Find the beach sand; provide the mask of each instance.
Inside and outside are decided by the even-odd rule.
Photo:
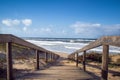
[[[87,64],[86,67],[86,71],[90,74],[96,78],[98,77],[99,79],[101,76],[101,68],[100,70],[101,66],[99,63],[93,62],[91,62]],[[109,68],[108,79],[109,80],[120,80],[120,67],[116,68]],[[79,66],[82,70],[83,65],[82,67],[82,64],[79,64]]]
[[[35,71],[35,60],[23,60],[25,61],[21,60],[17,60],[19,61],[15,60],[13,66],[14,70],[15,68],[14,73],[14,77],[19,77],[23,76],[27,74]],[[92,76],[96,79],[94,80],[99,80],[101,76],[101,68],[100,70],[101,65],[97,63],[93,62],[89,63],[86,67],[87,72]],[[109,80],[120,80],[120,67],[116,68],[112,67],[114,68],[109,68],[108,79]],[[40,69],[47,69],[49,66],[50,68],[50,64],[48,64],[43,60],[41,58],[40,63]],[[59,55],[63,57],[61,58],[65,58],[63,59],[67,58],[68,54],[67,53],[57,52],[55,53],[57,54],[61,54]],[[67,61],[62,63],[66,65],[69,63],[69,65],[76,66],[76,63],[72,61]],[[82,64],[79,64],[79,66],[82,70]]]

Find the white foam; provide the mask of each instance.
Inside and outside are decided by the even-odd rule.
[[[78,47],[73,47],[65,46],[65,48],[70,49],[81,49]]]
[[[76,50],[80,49],[89,44],[87,43],[73,43],[69,42],[55,41],[44,41],[30,40],[26,40],[38,46],[45,48],[49,50],[63,52],[71,53],[75,51]],[[110,46],[110,48],[109,52],[115,53],[113,52],[117,53],[120,53],[120,48],[112,46]],[[100,47],[89,50],[92,51],[90,50],[94,51],[97,51],[102,52],[102,46]]]
[[[51,43],[52,42],[44,41],[38,41],[32,40],[28,40],[26,41],[30,42],[39,46],[44,45],[56,45]]]

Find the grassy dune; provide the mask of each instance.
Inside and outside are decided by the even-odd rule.
[[[87,72],[91,74],[91,75],[95,75],[96,76],[101,77],[101,68],[102,58],[102,54],[101,53],[93,52],[89,52],[91,53],[87,53],[86,60],[87,60],[86,63],[87,63],[86,68]],[[120,54],[113,54],[115,55],[111,54],[109,56],[109,61],[108,68],[109,66],[108,80],[120,80]],[[82,62],[82,56],[83,55],[79,56],[79,62],[83,63]],[[78,65],[82,68],[83,67],[82,64],[80,64]]]

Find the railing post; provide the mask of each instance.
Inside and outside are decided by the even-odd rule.
[[[13,73],[12,60],[12,42],[8,42],[7,44],[6,42],[6,54],[7,66],[7,80],[14,80],[13,77]]]
[[[48,53],[45,52],[45,61],[47,64],[48,60]]]
[[[102,70],[101,74],[102,72],[101,76],[102,74],[101,80],[107,80],[108,74],[108,65],[109,53],[109,45],[103,45],[103,49],[102,58]]]
[[[51,63],[53,60],[53,55],[54,54],[50,53],[50,57]]]
[[[56,60],[56,54],[54,54],[54,60]]]
[[[55,54],[52,55],[53,61],[55,61]]]
[[[36,57],[36,70],[39,70],[39,54],[38,50],[35,51]]]
[[[76,55],[74,54],[73,59],[75,62],[76,58]]]
[[[76,67],[78,67],[78,62],[79,64],[78,59],[78,53],[76,53]]]
[[[86,71],[86,51],[84,51],[83,56],[83,70]]]

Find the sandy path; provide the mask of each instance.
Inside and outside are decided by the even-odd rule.
[[[80,68],[75,67],[75,64],[74,66],[75,62],[74,64],[67,60],[60,60],[60,62],[57,62],[57,65],[55,65],[49,68],[44,70],[40,70],[30,73],[25,76],[21,77],[18,79],[15,80],[91,80],[89,79],[93,80],[91,76],[88,74],[79,69]]]

